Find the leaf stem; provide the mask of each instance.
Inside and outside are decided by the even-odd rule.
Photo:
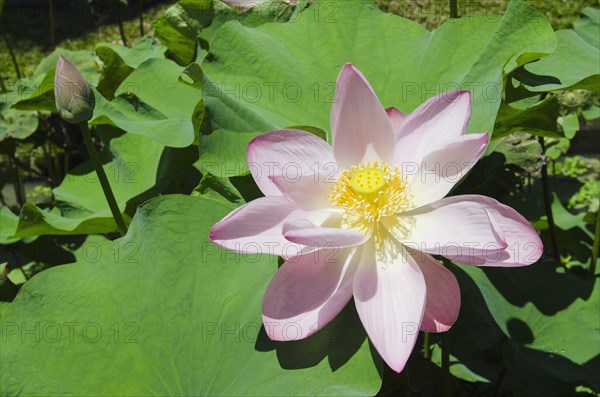
[[[497,397],[499,392],[501,388],[501,385],[503,381],[506,374],[507,370],[505,366],[502,366],[501,370],[493,386],[492,397]]]
[[[53,5],[53,0],[49,0],[48,2],[49,10],[49,24],[50,34],[51,50],[54,50],[56,41],[55,38],[55,21]]]
[[[116,14],[118,22],[119,29],[123,45],[127,47],[127,42],[124,30],[124,28],[121,11],[122,5],[121,7],[120,1],[117,0],[116,5]]]
[[[23,275],[27,282],[30,278],[23,268],[23,267],[20,260],[19,259],[19,255],[15,255],[15,261],[19,269]],[[17,244],[18,248],[19,246],[19,251],[21,252],[23,251],[20,251],[22,247],[21,246],[21,242],[20,240]]]
[[[25,204],[26,200],[26,196],[23,183],[22,176],[22,171],[19,159],[13,154],[8,157],[8,161],[9,165],[12,170],[13,174],[13,184],[16,200],[20,208]]]
[[[144,21],[143,17],[144,5],[143,0],[139,0],[139,21],[140,37],[143,37],[144,35]]]
[[[107,201],[116,223],[122,236],[126,234],[127,230],[125,223],[119,208],[105,172],[102,166],[101,160],[92,140],[91,133],[86,122],[79,124],[83,136],[84,142],[91,160],[94,166]]]
[[[592,256],[590,266],[588,270],[588,277],[592,280],[595,276],[596,268],[600,246],[600,209],[597,213],[594,241],[592,251]]]
[[[450,18],[455,19],[453,18],[458,18],[458,13],[457,0],[449,0],[450,6]]]
[[[16,56],[5,33],[3,31],[2,35],[13,63],[18,80],[19,78],[20,80],[22,76],[19,67],[16,57]]]
[[[18,158],[15,158],[15,167],[16,185],[18,190],[19,196],[19,202],[22,207],[26,201],[26,195],[23,182],[22,175],[22,170],[20,162]]]
[[[555,260],[560,261],[560,252],[559,243],[556,226],[554,220],[552,209],[552,199],[549,184],[545,142],[543,137],[539,137],[538,140],[541,147],[543,160],[541,170],[542,183],[544,200],[548,223],[553,247],[553,251]]]
[[[42,144],[41,146],[44,153],[44,155],[48,171],[50,182],[51,187],[55,188],[58,184],[58,182],[56,174],[54,170],[53,164],[53,160],[50,151],[50,141],[47,141],[47,146],[46,144]]]
[[[4,82],[4,79],[0,73],[0,82],[1,92],[5,92],[7,91],[6,86]]]
[[[428,360],[430,359],[430,336],[429,332],[424,332],[423,352],[423,357]]]

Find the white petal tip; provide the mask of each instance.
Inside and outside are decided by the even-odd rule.
[[[391,364],[386,361],[386,362],[391,369],[397,373],[398,373],[402,372],[405,367],[406,363],[406,362],[397,363],[393,363]]]

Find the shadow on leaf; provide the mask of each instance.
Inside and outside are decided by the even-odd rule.
[[[335,319],[318,332],[305,339],[294,341],[273,341],[269,339],[263,326],[259,332],[255,346],[256,351],[266,352],[275,350],[281,367],[285,369],[298,369],[311,367],[316,365],[324,359],[328,359],[331,370],[336,371],[348,362],[364,343],[367,336],[359,319],[353,302],[350,302]]]

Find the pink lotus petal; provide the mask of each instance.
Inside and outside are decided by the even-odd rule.
[[[393,128],[394,132],[395,139],[398,140],[402,124],[408,115],[396,108],[392,107],[386,109],[386,112],[389,118]]]
[[[535,230],[527,220],[515,210],[491,198],[478,195],[462,195],[443,199],[437,202],[444,206],[453,207],[459,204],[463,205],[478,206],[486,210],[493,221],[496,229],[500,230],[507,246],[502,252],[489,252],[485,254],[461,256],[444,256],[461,263],[482,266],[515,267],[530,265],[538,261],[543,252],[543,245],[539,236]]]
[[[331,191],[332,182],[328,182],[328,176],[320,172],[304,175],[298,175],[293,177],[289,177],[284,175],[278,175],[270,177],[274,184],[284,195],[289,200],[295,203],[300,208],[304,210],[312,210],[332,207],[331,203],[328,198]]]
[[[455,323],[459,313],[461,301],[459,285],[453,273],[441,264],[430,255],[422,252],[415,252],[411,254],[419,266],[425,279],[427,291],[424,315],[420,329],[426,332],[445,332]]]
[[[263,322],[269,339],[281,341],[302,339],[311,335],[326,325],[339,313],[352,297],[352,282],[354,273],[360,258],[360,248],[348,248],[344,249],[325,249],[293,258],[285,262],[278,270],[267,288],[263,302]]]
[[[226,249],[246,254],[263,253],[284,256],[301,251],[302,247],[285,239],[282,233],[282,227],[285,220],[297,210],[296,206],[283,197],[279,196],[259,198],[238,208],[212,227],[209,239],[215,243]]]
[[[315,249],[321,249],[325,248],[336,249],[354,246],[362,244],[366,242],[367,238],[359,232],[353,230],[330,227],[320,227],[305,219],[286,221],[282,229],[284,237],[288,240],[295,243],[302,244]]]
[[[277,196],[282,194],[269,177],[284,176],[289,179],[293,179],[298,175],[307,175],[322,171],[327,175],[337,172],[338,168],[333,156],[332,149],[326,142],[314,135],[305,131],[297,130],[278,130],[258,136],[248,144],[247,157],[250,169],[254,179],[261,190],[267,196]]]
[[[391,162],[394,156],[394,133],[389,118],[372,88],[362,73],[351,64],[345,64],[337,80],[335,100],[332,107],[331,116],[331,127],[334,157],[342,167],[348,169],[363,162],[378,161]]]
[[[409,223],[411,227],[410,233],[404,236],[396,229],[390,226],[390,231],[404,244],[412,249],[440,255],[450,258],[460,257],[465,258],[476,258],[487,255],[494,256],[506,249],[507,243],[501,229],[497,228],[494,220],[482,206],[460,200],[446,201],[449,199],[443,199],[431,204],[399,215],[405,224]]]
[[[490,198],[476,195],[461,195],[440,200],[434,203],[402,215],[412,216],[415,222],[413,233],[402,241],[409,246],[427,252],[441,255],[460,263],[483,266],[525,266],[536,262],[542,254],[543,248],[539,237],[528,221],[513,209]]]
[[[397,247],[395,254],[389,254],[384,257],[375,254],[372,241],[363,246],[363,253],[354,280],[354,297],[357,310],[362,323],[371,341],[386,363],[396,372],[400,372],[404,367],[411,353],[417,338],[424,311],[426,292],[426,283],[420,268],[413,258],[404,251],[402,247]]]
[[[429,99],[406,117],[396,135],[398,138],[396,142],[395,164],[402,168],[408,166],[421,163],[428,153],[435,150],[463,134],[466,130],[470,117],[471,107],[469,91],[449,91]]]
[[[434,202],[446,196],[449,192],[475,164],[484,152],[488,142],[488,133],[468,134],[457,137],[437,150],[429,152],[422,161],[416,174],[410,178],[410,192],[413,197],[412,204],[417,207]]]

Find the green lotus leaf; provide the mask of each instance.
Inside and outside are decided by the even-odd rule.
[[[205,79],[203,92],[210,122],[201,132],[200,159],[207,163],[222,163],[231,170],[245,162],[245,146],[254,137],[262,133],[295,125],[313,126],[328,131],[331,106],[334,99],[335,82],[343,64],[351,61],[365,74],[385,107],[394,106],[408,113],[427,99],[448,90],[469,89],[473,95],[473,106],[469,132],[492,132],[502,97],[504,76],[523,64],[553,52],[556,46],[556,36],[543,16],[521,1],[511,1],[505,15],[494,20],[482,16],[450,20],[431,33],[416,22],[382,12],[368,0],[347,1],[337,0],[324,0],[307,7],[294,20],[287,23],[271,23],[252,28],[235,21],[226,22],[216,33],[210,44],[209,55],[202,63]]]
[[[13,302],[1,311],[2,348],[0,355],[0,366],[12,369],[1,373],[1,395],[45,395],[68,394],[81,396],[198,395],[215,396],[250,395],[270,396],[289,395],[374,395],[380,387],[381,359],[372,357],[368,340],[352,304],[320,332],[304,340],[295,342],[271,342],[262,327],[261,302],[267,285],[277,267],[276,258],[264,255],[243,256],[226,253],[208,241],[209,228],[230,211],[229,207],[205,198],[175,195],[155,198],[139,208],[125,237],[98,245],[96,257],[44,271],[26,282]]]

